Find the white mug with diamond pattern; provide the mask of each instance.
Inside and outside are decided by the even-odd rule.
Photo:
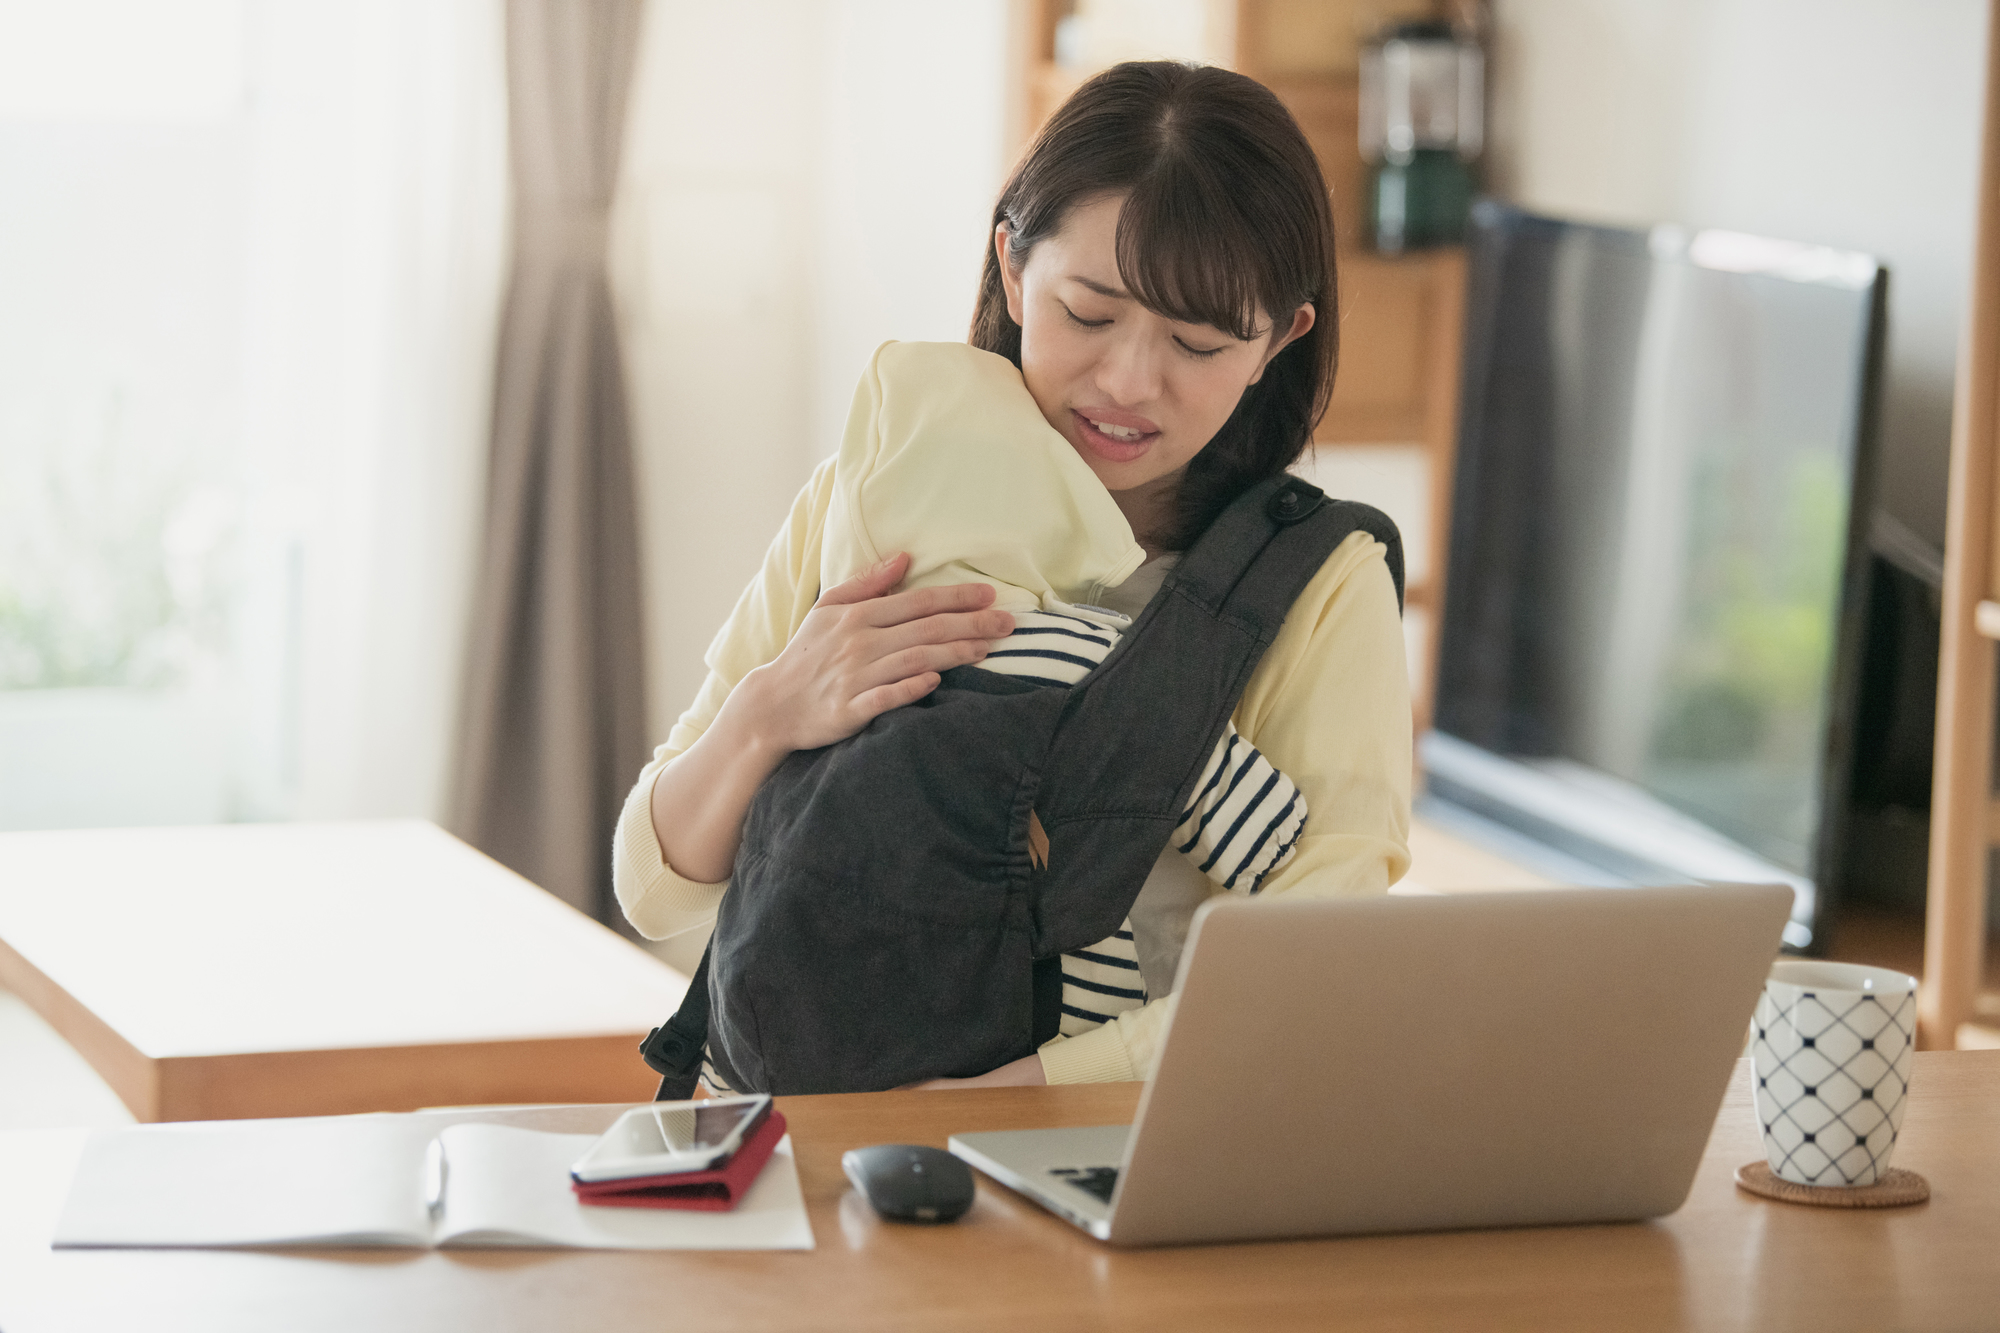
[[[1775,962],[1757,1005],[1751,1047],[1757,1111],[1770,1168],[1778,1178],[1807,1186],[1859,1187],[1875,1184],[1889,1166],[1906,1102],[1916,1024],[1916,979],[1884,968],[1789,958]]]

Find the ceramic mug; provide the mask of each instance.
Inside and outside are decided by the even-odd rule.
[[[1770,1168],[1779,1178],[1804,1185],[1854,1187],[1873,1185],[1888,1168],[1906,1103],[1916,1024],[1916,979],[1884,968],[1786,958],[1774,964],[1758,1002],[1751,1045],[1756,1107]]]

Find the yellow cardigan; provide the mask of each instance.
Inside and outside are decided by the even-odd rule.
[[[1254,672],[1233,716],[1239,731],[1298,785],[1308,802],[1309,816],[1296,853],[1265,881],[1262,895],[1352,896],[1383,893],[1406,872],[1412,756],[1412,722],[1402,634],[1384,547],[1363,531],[1345,539],[1300,595],[1278,636]],[[651,819],[651,790],[658,772],[711,726],[734,684],[781,653],[819,596],[823,541],[834,494],[834,459],[827,459],[800,493],[757,574],[706,652],[709,674],[697,696],[642,772],[623,809],[614,839],[614,885],[627,919],[647,938],[665,938],[712,921],[727,885],[688,881],[664,862]],[[1130,1080],[1149,1075],[1172,1012],[1171,995],[1121,1015],[1110,1024],[1041,1048],[1045,1073],[1050,1083]]]

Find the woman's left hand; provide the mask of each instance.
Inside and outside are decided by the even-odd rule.
[[[940,1078],[909,1085],[905,1090],[942,1090],[987,1087],[1014,1086],[1045,1086],[1047,1081],[1039,1054],[1032,1054],[978,1076],[958,1079]]]

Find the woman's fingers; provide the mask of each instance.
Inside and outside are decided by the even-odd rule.
[[[877,628],[884,628],[937,615],[977,611],[990,605],[996,595],[990,584],[975,583],[919,588],[876,598],[861,610],[866,623]]]
[[[877,630],[928,621],[921,637],[904,642],[941,642],[954,638],[998,638],[1013,631],[1012,617],[1004,611],[987,611],[996,594],[990,585],[977,582],[917,589],[894,594],[890,592],[908,570],[908,553],[898,553],[821,594],[817,606],[856,605],[855,622]]]
[[[909,557],[907,553],[898,553],[863,571],[833,588],[824,590],[817,601],[817,605],[837,605],[858,603],[883,597],[901,581],[908,567]]]
[[[937,673],[978,662],[987,656],[988,646],[983,640],[959,640],[940,644],[922,644],[878,658],[862,683],[871,687],[928,673]]]
[[[891,626],[874,632],[879,652],[884,655],[910,647],[958,642],[972,642],[982,645],[1012,633],[1014,626],[1013,617],[1005,611],[987,610],[974,612],[937,614]]]
[[[854,699],[852,706],[864,725],[875,717],[918,700],[936,689],[942,678],[934,672],[925,672],[865,691]]]
[[[942,672],[982,660],[991,642],[1014,631],[1013,616],[991,607],[996,591],[984,582],[890,592],[908,571],[909,557],[900,553],[823,592],[804,625],[777,660],[759,671],[777,732],[789,749],[816,748],[853,734],[878,715],[920,699],[938,687]]]

